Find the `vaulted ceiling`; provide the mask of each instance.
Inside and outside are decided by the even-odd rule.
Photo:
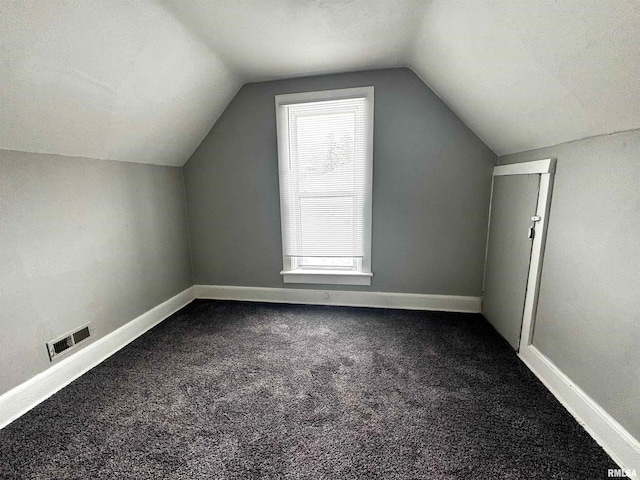
[[[243,83],[315,74],[399,66],[410,66],[497,154],[506,154],[602,134],[640,128],[640,1],[630,0],[3,0],[0,4],[0,149],[178,166],[185,163]]]

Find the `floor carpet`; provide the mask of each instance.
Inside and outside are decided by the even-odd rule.
[[[530,372],[480,315],[393,310],[211,301],[195,301],[0,432],[0,479],[371,479],[603,479],[615,464]]]

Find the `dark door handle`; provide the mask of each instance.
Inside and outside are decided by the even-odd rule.
[[[528,233],[528,237],[529,239],[533,239],[535,236],[535,225],[533,225],[529,227]]]

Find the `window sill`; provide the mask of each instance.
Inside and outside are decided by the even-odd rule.
[[[281,271],[284,283],[313,284],[340,285],[371,285],[371,281],[372,273],[355,272],[351,271],[321,270],[293,270],[289,271]]]

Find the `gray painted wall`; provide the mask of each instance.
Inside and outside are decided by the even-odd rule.
[[[640,130],[603,136],[499,158],[501,164],[556,157],[557,165],[537,316],[533,344],[546,355],[579,386],[636,437],[640,439],[640,355],[638,350],[640,339]]]
[[[2,345],[0,352],[0,395],[51,366],[44,343],[90,321],[100,338],[162,302],[192,285],[182,171],[175,168],[0,150],[0,318]]]
[[[372,262],[374,276],[370,287],[335,287],[342,289],[434,294],[481,295],[491,174],[497,156],[409,69],[390,69],[250,84],[243,86],[184,168],[195,284],[305,288],[301,285],[284,285],[280,275],[282,259],[274,96],[278,94],[373,85],[375,90]]]

